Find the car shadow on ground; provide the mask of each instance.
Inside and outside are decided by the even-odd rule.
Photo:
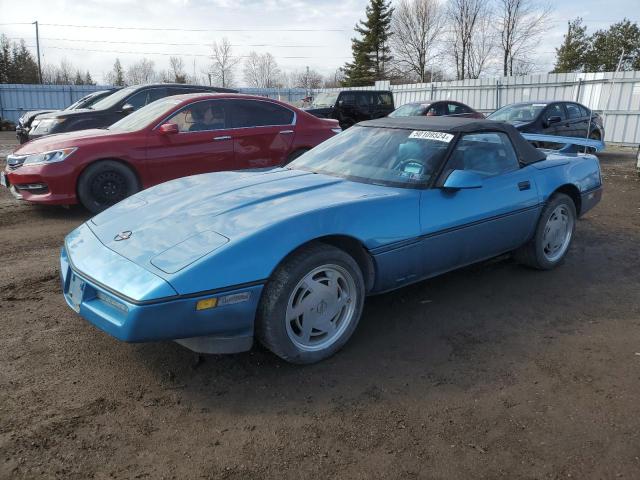
[[[468,390],[489,385],[503,385],[512,381],[514,370],[536,368],[535,362],[558,336],[574,334],[594,319],[612,314],[611,309],[600,311],[584,307],[586,297],[597,289],[601,294],[613,289],[620,295],[622,287],[614,269],[603,270],[602,265],[585,259],[594,255],[596,240],[590,238],[595,232],[581,231],[565,264],[551,272],[534,271],[520,266],[511,260],[503,258],[475,265],[386,294],[368,298],[360,325],[344,349],[331,358],[315,365],[301,366],[287,364],[259,346],[247,353],[223,356],[199,356],[171,342],[129,346],[129,361],[144,365],[167,391],[178,392],[181,398],[195,407],[268,411],[319,402],[324,404],[352,398],[369,397],[371,392],[402,392],[405,397],[413,391],[416,399],[435,387]]]

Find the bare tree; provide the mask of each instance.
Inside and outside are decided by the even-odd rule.
[[[321,74],[314,70],[308,68],[304,70],[291,72],[287,84],[292,88],[316,89],[321,87],[323,83],[323,78]]]
[[[449,0],[447,8],[447,15],[449,20],[451,32],[451,38],[450,53],[454,61],[456,69],[456,79],[462,79],[469,78],[468,65],[474,41],[474,35],[478,29],[479,19],[489,15],[488,4],[483,0]]]
[[[332,88],[341,87],[345,78],[345,74],[343,68],[337,68],[333,74],[329,75],[324,79],[323,84],[323,88]]]
[[[391,27],[392,31],[391,42],[395,66],[398,71],[410,76],[421,82],[429,81],[433,69],[438,47],[438,39],[444,28],[444,16],[442,8],[437,0],[401,0],[393,14]]]
[[[497,0],[496,26],[500,36],[500,46],[502,51],[503,75],[514,75],[514,65],[518,60],[521,65],[528,63],[524,58],[536,47],[541,36],[549,29],[552,10],[551,6],[537,3],[536,0]]]
[[[164,76],[164,81],[178,83],[187,83],[188,77],[185,71],[184,66],[184,62],[182,58],[174,56],[171,56],[169,60],[170,68],[168,72]]]
[[[126,83],[129,85],[134,85],[147,84],[156,81],[158,76],[154,68],[154,61],[144,58],[139,61],[129,66],[126,72]]]
[[[215,85],[226,88],[233,85],[236,65],[240,62],[240,58],[234,56],[232,52],[232,46],[227,38],[223,38],[220,43],[214,41],[212,48],[212,54],[211,58],[212,62],[208,74]]]
[[[244,79],[250,86],[260,88],[272,88],[280,86],[281,72],[274,57],[270,53],[258,54],[252,50],[245,61],[244,68]]]
[[[492,25],[493,19],[492,15],[487,11],[477,19],[477,26],[474,30],[468,52],[467,65],[467,78],[477,79],[485,71],[489,65],[495,65],[495,55],[497,47],[497,40],[495,32]]]

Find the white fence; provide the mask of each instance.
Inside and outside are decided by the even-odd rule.
[[[614,73],[610,72],[554,74],[533,75],[518,77],[484,78],[480,79],[390,86],[388,82],[379,82],[374,86],[352,88],[356,90],[389,89],[393,92],[396,107],[413,101],[442,100],[455,100],[460,101],[485,114],[510,103],[525,101],[571,100],[581,103],[603,115],[607,142],[629,145],[640,145],[640,71]],[[339,91],[343,89],[321,89],[320,91]]]

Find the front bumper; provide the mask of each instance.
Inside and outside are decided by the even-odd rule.
[[[230,353],[248,350],[252,346],[255,314],[263,285],[258,285],[202,294],[165,296],[156,300],[135,300],[122,295],[83,272],[72,263],[64,246],[60,258],[62,289],[67,304],[89,322],[110,335],[125,342],[140,342],[174,340],[192,350],[204,353]],[[117,276],[125,269],[130,268],[134,277],[141,267],[103,247],[106,255],[105,266],[109,271],[118,270]],[[218,306],[204,310],[196,310],[198,300],[218,298]],[[78,277],[83,286],[79,299],[77,288],[72,287],[72,276]],[[241,295],[242,301],[222,302],[223,298]],[[93,265],[101,265],[101,260],[97,259]],[[114,262],[120,265],[114,268]]]
[[[62,162],[49,165],[21,166],[15,169],[5,167],[4,174],[7,181],[7,186],[14,197],[33,203],[55,205],[68,205],[78,203],[75,190],[76,176],[75,168]]]

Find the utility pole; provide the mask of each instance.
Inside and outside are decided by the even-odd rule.
[[[33,21],[35,22],[31,23],[35,25],[36,35],[36,43],[37,53],[38,67],[39,81],[41,85],[42,83],[42,79],[41,58],[40,53],[39,36],[38,21]]]

